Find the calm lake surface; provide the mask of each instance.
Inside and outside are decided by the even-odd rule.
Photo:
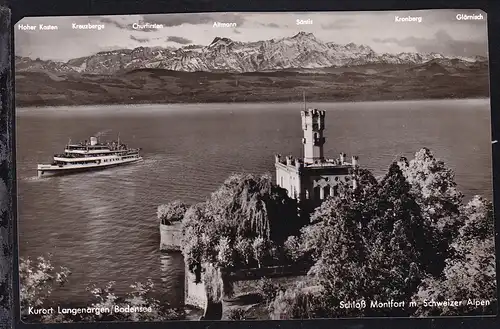
[[[183,302],[184,265],[181,254],[163,254],[159,252],[159,233],[156,209],[159,204],[178,199],[191,203],[202,201],[232,173],[245,172],[260,174],[269,172],[274,174],[274,153],[302,155],[300,114],[302,104],[275,103],[271,104],[222,104],[70,107],[17,109],[17,162],[20,256],[33,258],[51,253],[54,264],[68,267],[73,272],[67,285],[53,294],[53,300],[63,306],[76,302],[86,307],[89,300],[85,287],[90,284],[104,285],[114,279],[118,293],[125,293],[131,283],[153,279],[158,289],[158,297],[176,306]],[[428,147],[455,172],[458,185],[468,198],[475,194],[492,197],[490,110],[489,100],[447,100],[443,101],[420,101],[308,104],[326,111],[326,157],[336,157],[341,152],[359,156],[360,164],[380,175],[385,172],[392,161],[403,155],[410,157],[422,147]],[[139,164],[96,172],[69,176],[36,179],[36,163],[50,163],[52,154],[61,153],[69,139],[73,141],[88,139],[92,135],[98,135],[105,139],[116,139],[119,133],[123,142],[133,147],[142,147],[145,161]]]

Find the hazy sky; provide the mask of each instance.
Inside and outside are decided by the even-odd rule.
[[[171,46],[176,48],[191,44],[208,45],[216,37],[227,37],[237,41],[255,41],[276,38],[290,37],[300,31],[311,32],[321,41],[343,44],[352,43],[368,45],[377,52],[397,53],[402,52],[436,52],[451,56],[464,56],[487,55],[487,31],[486,14],[478,10],[423,10],[421,11],[300,13],[221,13],[112,16],[24,18],[15,26],[15,49],[16,55],[42,59],[63,60],[85,56],[102,51],[143,46]],[[59,31],[22,31],[18,29],[18,24],[45,24],[58,25]],[[72,23],[83,24],[88,23],[105,25],[104,30],[75,30],[71,28]],[[457,13],[470,14],[482,14],[486,19],[471,21],[460,21],[456,19]],[[133,30],[132,25],[139,22],[165,25],[160,29]],[[422,16],[422,22],[395,22],[395,16],[409,16]],[[213,28],[213,22],[233,22],[237,24],[236,28]],[[313,25],[296,25],[296,19],[312,19]]]

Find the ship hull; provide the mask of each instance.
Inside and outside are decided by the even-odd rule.
[[[111,163],[94,164],[70,165],[65,165],[61,166],[55,165],[38,165],[37,172],[37,177],[48,176],[53,176],[66,175],[85,172],[95,171],[99,171],[115,167],[127,165],[139,162],[144,158],[140,157],[128,160],[124,160],[119,162]]]

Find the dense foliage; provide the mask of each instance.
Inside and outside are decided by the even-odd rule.
[[[178,200],[169,203],[158,206],[157,213],[158,218],[163,225],[171,225],[176,222],[180,222],[183,218],[187,209],[188,209],[188,205]]]
[[[131,291],[125,296],[116,295],[113,290],[114,282],[110,282],[105,288],[93,286],[88,288],[90,304],[81,306],[57,305],[49,300],[51,293],[59,287],[63,286],[68,280],[71,273],[67,268],[62,267],[57,269],[53,266],[50,258],[39,257],[35,261],[28,259],[20,259],[20,288],[21,314],[23,320],[29,322],[55,323],[83,321],[87,322],[104,321],[161,321],[179,319],[184,317],[184,312],[169,307],[167,303],[162,303],[151,295],[155,287],[151,281],[131,285]],[[81,313],[76,314],[57,312],[57,306],[66,309],[101,309],[106,308],[115,310],[118,308],[124,311]],[[50,314],[29,314],[29,307],[37,309],[41,308],[48,309],[52,307],[55,311]],[[126,307],[141,308],[140,312],[127,311]]]
[[[416,311],[418,315],[459,315],[466,314],[470,315],[489,314],[496,312],[497,301],[485,306],[480,303],[486,301],[491,301],[496,294],[495,252],[493,211],[491,202],[483,198],[476,196],[461,210],[461,219],[462,224],[458,235],[451,244],[451,257],[446,262],[442,277],[429,277],[424,280],[415,298],[421,302],[432,299],[440,301],[452,300],[467,301],[464,305],[456,307],[427,308],[421,307]]]
[[[20,288],[20,299],[21,309],[27,311],[29,307],[42,307],[46,302],[47,297],[51,295],[52,291],[59,286],[63,286],[67,281],[68,277],[71,273],[68,268],[62,267],[57,269],[52,265],[51,258],[51,254],[47,258],[39,257],[35,260],[27,259],[21,259],[19,264]]]
[[[240,268],[259,267],[272,264],[277,264],[284,261],[284,252],[282,247],[286,239],[290,236],[298,233],[301,225],[297,212],[297,205],[295,201],[288,197],[286,190],[279,187],[272,183],[272,178],[267,175],[259,177],[251,175],[233,175],[226,180],[218,190],[214,192],[206,202],[194,205],[187,210],[183,220],[183,236],[182,249],[185,261],[190,271],[195,274],[197,280],[201,280],[201,274],[204,269],[203,264],[207,263],[219,268]]]
[[[393,163],[384,177],[377,181],[368,170],[357,170],[354,174],[357,178],[358,186],[355,190],[345,187],[340,195],[327,199],[311,216],[312,223],[304,228],[300,236],[287,239],[287,251],[296,258],[307,257],[313,260],[314,264],[309,273],[309,286],[316,286],[321,293],[313,294],[295,287],[279,294],[273,303],[272,317],[287,318],[355,316],[404,316],[430,314],[483,314],[494,311],[492,306],[445,309],[441,307],[422,307],[424,300],[469,299],[496,300],[494,243],[491,204],[483,198],[476,197],[465,206],[462,205],[462,195],[456,187],[453,172],[436,159],[429,150],[423,149],[410,161],[403,159],[398,163]],[[371,301],[386,302],[391,301],[406,302],[402,307],[371,307]],[[345,307],[345,302],[363,302],[360,307]],[[418,301],[418,307],[408,307],[411,300]]]

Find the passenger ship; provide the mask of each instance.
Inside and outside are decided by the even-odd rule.
[[[136,162],[143,159],[139,154],[140,148],[133,149],[127,148],[126,144],[121,144],[120,141],[108,143],[99,143],[96,137],[91,137],[89,141],[76,144],[69,143],[66,147],[63,154],[54,155],[52,164],[38,164],[37,169],[38,177],[48,174],[62,174],[102,169]]]

